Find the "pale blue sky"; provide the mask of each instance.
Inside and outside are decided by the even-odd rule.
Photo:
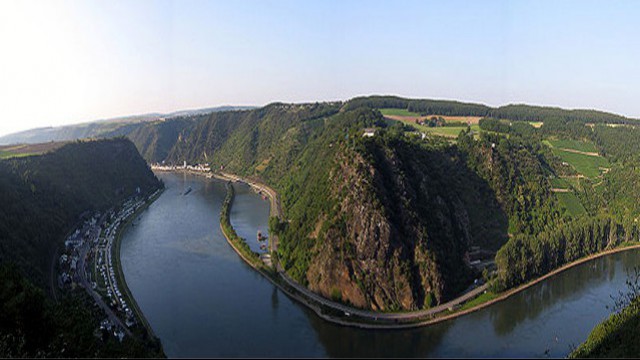
[[[223,105],[262,105],[275,101],[296,102],[345,99],[366,94],[391,94],[410,97],[452,99],[498,105],[521,103],[600,109],[640,118],[640,1],[267,1],[9,1],[0,1],[0,115],[0,134],[36,127],[66,124],[107,117]]]

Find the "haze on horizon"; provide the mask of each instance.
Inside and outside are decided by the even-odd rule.
[[[275,101],[293,102],[344,100],[360,95],[387,94],[418,98],[440,98],[483,103],[494,106],[517,103],[603,110],[640,118],[639,87],[640,29],[637,23],[640,2],[632,1],[321,1],[85,1],[6,1],[0,2],[0,40],[3,55],[0,59],[0,135],[37,127],[56,126],[110,117],[227,105],[262,105]]]

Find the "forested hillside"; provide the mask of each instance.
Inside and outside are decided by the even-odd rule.
[[[177,142],[183,130],[192,123],[192,119],[174,119],[166,121],[150,123],[139,127],[132,131],[128,136],[136,145],[141,155],[147,160],[152,163],[158,163],[167,159],[169,152]]]
[[[148,124],[131,136],[148,161],[207,163],[213,168],[259,179],[274,187],[282,197],[286,223],[279,227],[281,242],[277,255],[291,277],[327,297],[374,309],[417,309],[440,303],[460,293],[478,274],[465,259],[472,248],[480,248],[482,252],[497,252],[494,284],[496,291],[519,285],[568,262],[637,238],[634,223],[640,211],[634,194],[640,186],[635,165],[638,131],[633,120],[604,112],[515,105],[494,109],[481,105],[456,102],[377,96],[352,99],[346,103],[274,104],[255,110],[219,113],[191,122]],[[432,134],[420,136],[419,128],[385,119],[377,109],[405,109],[408,113],[460,116],[483,116],[479,132],[463,131],[456,139],[446,140]],[[363,128],[377,128],[374,137],[363,137]]]
[[[121,344],[112,338],[104,342],[93,336],[103,315],[91,306],[84,292],[71,294],[55,303],[44,294],[49,292],[53,257],[55,250],[84,215],[110,208],[136,193],[138,189],[145,195],[162,186],[130,141],[120,138],[111,140],[88,141],[69,143],[50,153],[0,161],[0,315],[0,357],[84,357],[157,356],[162,355],[160,348],[150,349],[138,339],[128,338]]]
[[[182,119],[195,119],[219,111],[228,111],[248,109],[252,107],[222,106],[204,109],[179,111],[167,114],[150,114],[100,120],[73,125],[32,129],[2,136],[0,138],[0,145],[17,144],[33,144],[54,141],[70,141],[79,139],[94,138],[110,138],[128,135],[148,122],[160,122],[165,120]]]
[[[0,241],[0,262],[14,262],[31,279],[39,285],[47,284],[53,250],[61,243],[67,232],[72,229],[82,214],[89,211],[104,210],[132,195],[138,186],[145,193],[157,188],[159,183],[131,142],[125,139],[70,143],[53,152],[41,155],[9,159],[0,162]]]
[[[427,308],[451,298],[466,288],[475,274],[465,263],[464,256],[470,246],[496,250],[506,241],[507,218],[487,183],[465,166],[465,156],[453,148],[437,143],[425,143],[417,139],[408,139],[395,128],[381,130],[374,138],[359,138],[352,143],[342,143],[329,177],[328,196],[333,198],[333,207],[317,215],[312,236],[316,237],[310,250],[314,256],[310,261],[306,277],[310,287],[326,296],[345,300],[358,306],[367,306],[380,310],[418,309]],[[310,235],[298,232],[297,236]]]
[[[478,116],[521,121],[544,122],[549,120],[576,121],[583,125],[587,123],[640,124],[640,121],[615,114],[594,110],[569,110],[558,108],[515,104],[494,108],[485,105],[444,100],[409,99],[392,96],[371,96],[352,99],[346,103],[345,108],[350,109],[361,107],[378,108],[390,108],[405,109],[417,113],[428,115]]]
[[[487,106],[450,101],[419,100],[390,97],[364,97],[343,103],[271,104],[263,108],[149,122],[133,129],[128,135],[148,162],[183,163],[208,163],[214,171],[222,170],[262,181],[279,191],[285,218],[272,224],[280,239],[276,258],[293,279],[326,297],[362,308],[388,311],[421,309],[440,304],[460,294],[476,279],[485,278],[496,292],[518,286],[565,264],[594,253],[639,240],[640,194],[640,131],[635,120],[604,112],[515,105],[494,109]],[[59,233],[84,210],[102,208],[130,191],[133,185],[149,189],[158,185],[132,145],[123,139],[112,142],[94,142],[68,145],[51,154],[1,162],[4,203],[12,203],[0,230],[10,235],[0,249],[1,259],[13,258],[34,280],[44,276],[51,241],[39,232]],[[455,137],[442,138],[409,121],[399,122],[385,117],[379,109],[399,109],[412,115],[475,116],[480,125],[465,127],[463,120]],[[115,144],[122,151],[99,152],[99,147]],[[33,208],[42,209],[33,219],[21,220]],[[114,162],[130,164],[130,169],[111,166]],[[27,247],[11,247],[16,241],[27,241]],[[87,160],[88,155],[100,159],[97,165]],[[74,178],[60,181],[67,172]],[[26,259],[37,259],[31,267]],[[144,177],[146,185],[135,184]]]
[[[216,114],[185,129],[179,134],[166,160],[170,162],[209,162],[215,170],[222,166],[227,171],[250,177],[258,177],[276,188],[282,197],[287,224],[282,231],[279,258],[291,276],[321,294],[360,306],[378,309],[417,309],[437,304],[462,291],[473,279],[474,273],[463,261],[470,246],[479,246],[489,251],[496,251],[507,239],[508,219],[490,185],[467,166],[467,156],[445,141],[435,139],[427,142],[406,138],[402,126],[389,128],[379,112],[363,108],[351,110],[338,104],[316,104],[298,105],[274,104],[258,110]],[[362,137],[362,128],[377,126],[381,135],[368,140]],[[144,151],[149,149],[138,139],[138,147]],[[365,219],[378,219],[377,223],[362,223]],[[395,264],[387,269],[379,264]]]

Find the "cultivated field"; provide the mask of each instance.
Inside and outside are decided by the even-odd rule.
[[[567,179],[561,178],[554,178],[550,180],[552,189],[561,206],[571,215],[576,216],[587,212],[583,206],[578,198],[575,194],[571,183]]]
[[[419,131],[424,132],[428,134],[432,134],[450,138],[456,138],[462,130],[466,130],[467,126],[461,127],[430,127],[422,125],[415,124],[415,122],[399,120],[400,121],[415,128]],[[477,133],[480,131],[479,125],[475,124],[471,126],[471,130]]]
[[[552,188],[559,189],[569,189],[572,187],[571,186],[568,181],[562,178],[554,178],[550,180]]]
[[[32,144],[24,144],[14,145],[0,146],[0,159],[3,159],[15,157],[22,157],[26,156],[42,154],[47,152],[52,151],[66,144],[66,142],[46,142],[48,143]]]
[[[437,135],[452,138],[456,138],[462,130],[466,130],[467,127],[425,127],[423,126],[421,127],[425,132]],[[471,130],[478,134],[480,130],[479,126],[476,124],[471,126]]]
[[[379,111],[385,116],[394,116],[413,117],[420,117],[420,114],[408,111],[407,109],[388,108],[379,109]]]
[[[587,153],[594,153],[597,155],[598,152],[596,146],[591,142],[571,140],[546,140],[552,147],[562,149],[567,149],[579,151]]]
[[[427,119],[433,117],[442,117],[447,122],[464,122],[470,124],[477,124],[482,117],[474,116],[449,116],[434,114],[423,116],[417,113],[411,112],[405,109],[396,109],[386,108],[384,109],[379,109],[384,116],[390,119],[394,120],[403,121],[403,122],[408,121],[415,122],[415,120],[422,120]]]
[[[555,155],[559,157],[565,162],[574,167],[577,172],[589,178],[595,178],[601,175],[602,172],[610,167],[608,160],[604,157],[588,155],[566,151],[561,149],[553,148],[552,150]]]
[[[577,197],[573,192],[557,192],[555,194],[559,201],[562,207],[566,209],[569,214],[575,216],[580,215],[586,213],[586,209],[583,206],[580,201]]]
[[[573,167],[579,173],[589,178],[595,178],[601,175],[601,173],[610,167],[610,165],[607,159],[598,155],[597,149],[594,144],[590,142],[570,140],[544,140],[543,143],[551,147],[554,154]]]
[[[416,124],[415,119],[423,119],[431,116],[421,116],[416,113],[412,113],[403,109],[379,109],[387,119],[398,121],[411,126],[418,130],[418,131],[450,138],[456,138],[462,130],[466,130],[467,126],[455,126],[432,127]],[[448,121],[464,121],[461,119],[467,119],[472,117],[448,117],[442,116]],[[477,133],[480,131],[477,121],[471,125],[471,130]],[[402,115],[392,115],[394,114],[404,114]],[[478,121],[481,118],[477,117]]]

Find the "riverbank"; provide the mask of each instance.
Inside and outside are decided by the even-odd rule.
[[[416,322],[416,318],[422,320],[428,318],[427,322],[432,323],[445,320],[441,317],[433,318],[433,316],[444,312],[460,304],[475,298],[486,290],[486,285],[481,286],[449,302],[428,310],[419,312],[393,313],[378,313],[354,308],[325,299],[307,289],[302,288],[285,274],[283,269],[278,266],[275,272],[261,263],[253,254],[246,254],[251,251],[241,243],[230,223],[229,215],[233,200],[234,191],[231,182],[238,181],[249,184],[253,188],[266,193],[270,196],[271,203],[277,203],[275,191],[262,184],[243,179],[235,175],[223,174],[217,174],[213,177],[227,182],[227,195],[223,204],[220,226],[225,239],[246,263],[265,277],[290,297],[311,309],[320,317],[326,320],[340,325],[371,329],[401,329],[427,325],[423,322]]]
[[[151,327],[132,294],[127,284],[122,268],[120,258],[120,252],[123,233],[139,215],[161,196],[165,189],[163,187],[158,191],[130,216],[126,220],[125,222],[118,227],[114,242],[112,257],[114,262],[113,266],[116,274],[118,285],[119,283],[123,295],[128,304],[129,304],[142,324],[147,333],[150,338],[157,339]]]
[[[434,324],[449,320],[475,312],[507,299],[535,285],[571,268],[601,257],[624,251],[640,248],[640,244],[630,245],[611,249],[579,259],[518,287],[499,294],[488,296],[486,301],[476,304],[468,309],[451,310],[486,293],[487,285],[479,287],[470,292],[439,306],[431,309],[411,312],[395,313],[377,313],[354,308],[325,299],[318,299],[319,295],[310,293],[309,289],[299,289],[300,285],[292,284],[293,280],[289,279],[279,267],[276,275],[271,273],[267,274],[249,261],[229,239],[223,228],[223,233],[232,247],[241,257],[248,264],[267,278],[290,297],[300,302],[315,312],[320,317],[326,320],[340,325],[371,329],[403,329],[420,327]],[[246,183],[254,188],[265,192],[269,196],[272,208],[279,205],[275,199],[277,195],[272,189],[235,175],[223,173],[212,175],[218,179],[228,181],[238,181]],[[276,208],[275,214],[280,216],[281,210]]]

